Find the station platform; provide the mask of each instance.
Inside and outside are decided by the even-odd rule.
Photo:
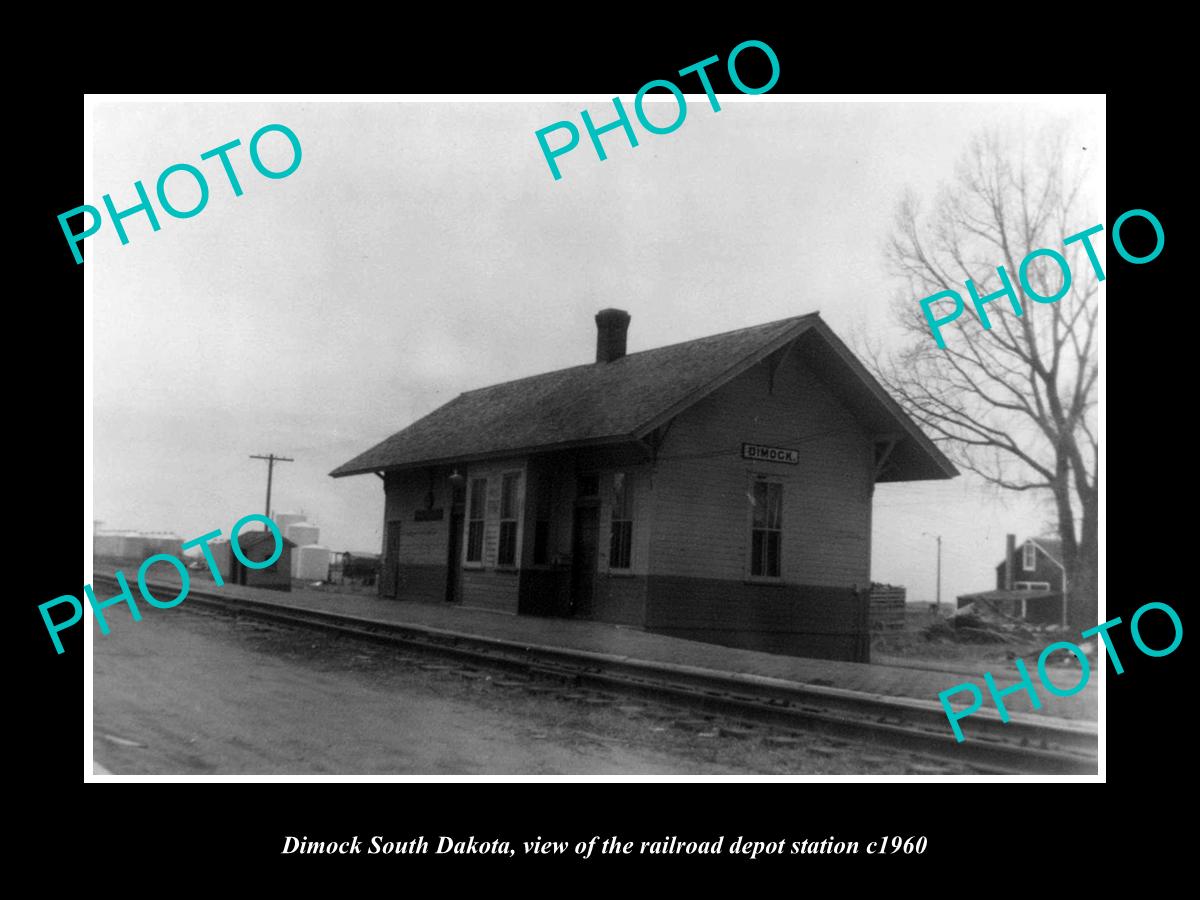
[[[887,664],[869,664],[787,656],[710,644],[647,632],[635,627],[572,619],[517,615],[451,604],[435,604],[386,599],[370,594],[337,591],[335,585],[319,589],[296,588],[288,592],[226,584],[220,587],[206,579],[193,577],[192,589],[274,605],[343,614],[381,622],[547,647],[562,648],[629,659],[771,678],[886,697],[903,697],[938,703],[938,693],[967,681],[974,682],[984,693],[984,709],[995,709],[984,683],[984,671],[990,671],[998,686],[1014,685],[1020,678],[1014,663],[979,662],[977,672],[961,661],[946,664],[945,670],[928,661],[917,663],[896,659]],[[1027,663],[1043,705],[1035,711],[1025,691],[1012,693],[1004,699],[1009,711],[1081,721],[1096,721],[1098,702],[1096,671],[1083,691],[1069,697],[1055,697],[1038,685],[1036,667]],[[1053,677],[1065,687],[1077,680],[1077,670],[1065,670]],[[970,700],[966,691],[951,700],[957,710]],[[114,567],[99,565],[96,572],[111,575]]]

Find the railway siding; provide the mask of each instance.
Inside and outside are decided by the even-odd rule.
[[[972,716],[971,741],[959,745],[945,727],[944,711],[937,701],[862,690],[783,677],[773,672],[818,671],[836,677],[848,666],[858,685],[889,677],[937,681],[937,672],[771,656],[750,651],[734,651],[744,668],[751,662],[759,672],[695,665],[696,648],[719,665],[724,649],[593,623],[481,614],[493,634],[462,631],[397,617],[396,610],[409,616],[423,611],[413,605],[313,592],[296,592],[284,598],[248,589],[209,591],[197,586],[188,597],[195,603],[227,613],[326,631],[369,641],[390,644],[467,664],[568,681],[603,692],[668,702],[728,719],[767,723],[777,727],[880,742],[894,749],[922,752],[997,772],[1092,774],[1096,771],[1097,732],[1094,722],[1014,712],[1006,725],[997,714]],[[645,648],[643,637],[680,651],[672,661],[636,651]],[[554,645],[529,639],[540,632],[566,638]],[[456,622],[455,614],[471,611],[432,607],[446,621]],[[480,616],[467,616],[462,623],[479,626]],[[98,582],[112,578],[97,572]],[[513,627],[533,623],[534,630]]]

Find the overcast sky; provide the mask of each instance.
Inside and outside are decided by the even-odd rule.
[[[124,220],[131,243],[122,247],[110,222],[86,242],[87,264],[94,269],[94,516],[108,528],[173,531],[187,539],[263,510],[267,466],[248,455],[272,452],[297,459],[276,467],[273,508],[307,513],[333,550],[380,550],[383,489],[374,475],[332,480],[328,471],[463,391],[594,359],[596,310],[611,305],[631,312],[630,352],[818,310],[844,340],[856,331],[885,342],[895,336],[887,308],[897,286],[886,275],[882,250],[897,200],[907,187],[930,199],[973,133],[990,125],[1029,128],[1065,115],[1093,160],[1094,185],[1103,186],[1104,118],[1097,101],[1002,104],[801,103],[731,98],[714,114],[702,94],[690,100],[685,124],[668,136],[640,135],[635,149],[616,131],[603,137],[609,159],[600,163],[587,141],[558,161],[564,178],[553,181],[533,134],[588,107],[598,125],[610,119],[604,101],[498,103],[98,103],[94,111],[94,206],[109,192],[119,210],[137,203],[132,183],[140,178],[152,195],[160,171],[185,161],[207,173],[211,194],[206,209],[189,220],[161,216],[157,233],[140,214]],[[934,539],[921,533],[943,534],[943,597],[990,587],[1007,531],[1024,537],[1045,531],[1053,511],[1032,496],[1000,496],[967,474],[951,481],[880,485],[875,495],[873,578],[908,586],[910,599],[934,598]],[[304,150],[301,166],[288,178],[268,181],[252,168],[246,145],[259,126],[279,122],[294,130]],[[217,161],[200,162],[200,153],[237,138],[243,143],[230,154],[245,193],[235,199]],[[285,139],[273,134],[261,144],[267,165],[281,169],[290,158]],[[186,175],[169,180],[171,201],[186,210],[197,197]],[[1077,230],[1103,220],[1098,198],[1094,216]]]

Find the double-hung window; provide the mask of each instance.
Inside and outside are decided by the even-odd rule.
[[[783,484],[764,481],[754,481],[752,489],[753,510],[752,514],[750,575],[754,577],[779,578],[781,573],[782,497]]]
[[[515,472],[503,474],[501,484],[499,539],[497,561],[497,566],[514,566],[516,562],[518,515],[518,496],[520,473]]]
[[[468,511],[467,539],[465,561],[469,563],[482,563],[482,558],[487,488],[487,478],[478,478],[471,481]]]
[[[1014,586],[1017,591],[1049,591],[1051,586],[1049,582],[1041,582],[1017,581]]]
[[[1027,542],[1023,547],[1023,571],[1036,571],[1036,546],[1031,542]]]
[[[610,569],[628,570],[631,566],[633,517],[630,479],[627,473],[618,472],[613,475],[613,492],[609,565]]]

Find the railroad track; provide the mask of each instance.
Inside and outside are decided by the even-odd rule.
[[[819,731],[832,736],[886,745],[888,749],[909,751],[998,774],[1095,774],[1097,770],[1097,733],[1093,724],[1027,715],[1014,716],[1006,725],[994,711],[982,710],[964,721],[967,741],[956,743],[940,703],[909,698],[886,697],[738,673],[728,673],[471,635],[421,626],[381,622],[343,614],[286,606],[193,588],[184,603],[273,623],[321,631],[449,659],[470,665],[565,681],[579,687],[669,703],[698,712],[803,732]],[[149,582],[147,586],[168,596],[179,584]],[[114,577],[97,572],[94,581],[119,589]]]

